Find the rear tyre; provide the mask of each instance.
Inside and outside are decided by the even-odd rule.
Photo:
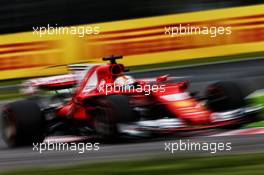
[[[97,108],[95,115],[94,122],[95,129],[97,133],[98,134],[105,139],[109,140],[110,139],[112,140],[116,138],[119,134],[117,125],[120,123],[126,123],[131,122],[135,120],[135,118],[133,115],[132,109],[130,108],[129,101],[128,97],[123,95],[111,95],[109,96],[105,96],[100,98],[96,100],[96,104]]]
[[[236,83],[227,81],[222,81],[224,82],[219,82],[212,84],[207,87],[205,95],[206,95],[207,99],[207,104],[210,109],[214,111],[219,112],[223,111],[230,110],[243,107],[245,104],[244,97],[240,85],[239,87]]]
[[[43,142],[45,135],[44,124],[44,120],[40,109],[37,104],[30,100],[23,100],[19,101],[6,105],[3,109],[1,119],[1,125],[2,123],[1,129],[2,137],[9,147],[17,147],[21,146],[32,145],[32,143],[38,143]]]

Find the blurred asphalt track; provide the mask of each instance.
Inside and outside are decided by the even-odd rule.
[[[260,134],[256,135],[232,136],[210,137],[210,135],[224,132],[221,130],[211,130],[207,132],[199,132],[194,134],[171,136],[168,138],[158,138],[135,143],[119,143],[115,145],[106,144],[101,146],[99,151],[86,152],[85,154],[79,154],[76,152],[62,151],[64,152],[45,152],[41,154],[35,151],[32,151],[32,147],[15,149],[11,150],[6,148],[6,147],[0,139],[0,170],[11,169],[25,167],[67,165],[71,165],[82,162],[95,162],[109,160],[140,158],[153,157],[159,155],[172,156],[170,153],[164,151],[164,142],[175,141],[181,139],[189,139],[196,142],[232,142],[232,151],[217,153],[217,155],[237,153],[262,152],[264,151],[264,135]],[[194,91],[202,90],[209,84],[218,80],[234,80],[244,85],[247,93],[253,92],[254,90],[264,88],[264,59],[257,59],[257,60],[233,62],[191,67],[166,69],[152,71],[140,73],[132,73],[133,77],[140,78],[153,77],[161,75],[168,74],[175,77],[179,77],[179,80],[190,80],[190,89]],[[188,155],[198,155],[202,154],[211,155],[210,153],[203,152],[180,152],[173,155],[173,156]]]

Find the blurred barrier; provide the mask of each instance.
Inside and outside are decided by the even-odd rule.
[[[79,62],[99,62],[103,56],[115,54],[126,56],[123,61],[127,66],[150,64],[207,57],[264,51],[264,12],[263,14],[264,5],[252,6],[217,10],[213,10],[155,17],[94,24],[95,25],[77,26],[75,27],[99,27],[101,32],[97,35],[86,35],[82,37],[75,35],[45,35],[41,37],[30,32],[4,35],[0,36],[0,80],[4,79],[28,77],[56,74],[66,72],[65,67],[50,67],[56,65],[62,65]],[[208,27],[214,26],[231,27],[231,35],[219,35],[213,38],[209,35],[189,34],[175,36],[165,35],[165,27],[180,26],[178,25]]]
[[[170,0],[147,0],[149,1],[135,0],[131,1],[117,0],[110,1],[104,0],[97,0],[92,2],[85,0],[47,0],[43,1],[29,0],[20,0],[15,3],[10,3],[10,1],[2,0],[0,3],[0,11],[1,15],[0,22],[0,34],[9,33],[13,33],[32,30],[32,23],[36,26],[50,23],[51,24],[57,24],[61,26],[68,26],[84,24],[89,24],[121,20],[149,17],[172,14],[213,9],[218,9],[223,8],[262,4],[263,0],[186,0],[182,1]]]

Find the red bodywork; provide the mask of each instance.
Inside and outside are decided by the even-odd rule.
[[[151,92],[149,96],[144,95],[143,93],[133,92],[122,92],[122,94],[125,94],[139,101],[143,101],[151,96],[156,103],[160,103],[165,105],[167,109],[177,117],[182,119],[191,125],[208,125],[211,121],[210,117],[211,113],[205,106],[195,99],[189,95],[187,91],[188,83],[183,81],[183,82],[164,84],[164,92],[156,91]],[[109,84],[114,83],[116,78],[123,75],[124,67],[122,64],[109,64],[105,65],[99,65],[95,66],[88,70],[86,74],[83,79],[78,86],[70,102],[64,106],[58,109],[57,114],[59,116],[63,116],[71,117],[75,119],[82,120],[92,121],[92,116],[89,111],[94,110],[94,107],[85,105],[85,101],[86,102],[96,97],[105,95],[105,93],[98,90],[99,85],[102,81]],[[164,81],[167,80],[167,76],[158,77],[154,83],[155,84],[160,84]],[[146,81],[138,80],[136,82],[141,84],[143,86],[150,84]],[[114,94],[114,92],[107,94]]]

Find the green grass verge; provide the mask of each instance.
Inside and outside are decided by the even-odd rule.
[[[23,96],[19,91],[18,89],[14,90],[8,90],[8,88],[5,88],[1,89],[1,87],[16,86],[22,83],[25,79],[16,79],[12,80],[6,80],[0,81],[0,100],[9,100],[23,97]]]
[[[253,128],[260,127],[264,127],[264,120],[261,121],[252,123],[245,126],[244,128]],[[263,113],[263,115],[264,115],[264,114]]]
[[[14,79],[12,80],[4,80],[0,81],[0,87],[3,86],[14,86],[20,84],[21,84],[24,79]]]
[[[260,121],[252,123],[249,124],[244,126],[243,128],[251,128],[260,127],[264,127],[264,112],[260,113],[262,114],[259,114]],[[256,104],[260,104],[264,106],[264,94],[257,94],[256,96],[249,100],[253,102],[252,103]]]
[[[260,153],[256,154],[233,155],[217,156],[195,157],[183,157],[173,158],[169,156],[165,158],[160,158],[140,160],[124,161],[116,161],[83,165],[69,167],[51,168],[36,168],[29,170],[16,171],[0,173],[2,175],[57,175],[61,174],[66,175],[81,175],[85,174],[96,175],[105,175],[109,174],[114,175],[119,175],[123,174],[130,175],[134,174],[139,175],[173,175],[177,174],[196,175],[241,175],[262,175],[264,171],[264,153]]]
[[[0,91],[0,100],[10,100],[24,97],[24,95],[18,92],[20,91],[16,90],[13,90],[15,91],[9,90],[4,90]]]

